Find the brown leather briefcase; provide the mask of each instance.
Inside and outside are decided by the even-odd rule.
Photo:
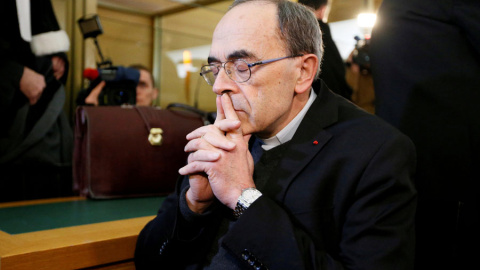
[[[178,175],[178,169],[186,164],[187,158],[184,148],[187,142],[185,135],[204,124],[202,117],[197,114],[187,111],[172,110],[149,107],[127,107],[111,106],[89,107],[77,107],[76,116],[73,175],[74,173],[74,189],[79,195],[97,199],[133,197],[163,195],[173,192]]]

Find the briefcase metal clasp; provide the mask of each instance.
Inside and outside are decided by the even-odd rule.
[[[163,130],[160,128],[151,128],[150,131],[150,133],[148,137],[148,141],[149,141],[151,145],[156,146],[160,146],[162,143],[163,139],[162,134],[163,134]]]

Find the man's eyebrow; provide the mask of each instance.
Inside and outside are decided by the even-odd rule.
[[[233,59],[248,58],[253,56],[253,53],[249,52],[246,50],[240,50],[232,52],[229,56],[228,54],[228,59]]]
[[[249,58],[255,57],[254,54],[246,50],[237,50],[239,51],[235,51],[229,54],[227,57],[228,60],[236,59]],[[211,56],[209,56],[208,59],[208,63],[217,62],[221,62],[220,60],[215,57]]]
[[[210,55],[207,59],[207,60],[209,64],[213,62],[219,62],[221,61],[216,58],[211,56]]]

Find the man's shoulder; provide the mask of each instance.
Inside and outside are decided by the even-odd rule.
[[[323,81],[321,85],[316,91],[317,97],[306,115],[306,125],[302,125],[304,129],[319,128],[328,132],[335,136],[349,137],[353,139],[356,138],[372,138],[372,140],[384,138],[399,137],[404,138],[408,141],[408,138],[396,128],[377,116],[366,111],[341,96],[330,91]]]
[[[347,100],[342,99],[339,103],[338,110],[338,120],[336,124],[331,126],[331,129],[335,130],[337,129],[342,132],[350,133],[354,136],[368,136],[374,140],[378,140],[381,138],[400,138],[406,140],[410,140],[409,138],[396,128],[379,117],[366,111]]]

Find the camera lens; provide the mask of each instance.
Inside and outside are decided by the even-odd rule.
[[[130,98],[129,93],[126,91],[120,89],[120,90],[115,91],[114,95],[113,96],[114,103],[117,105],[121,105],[129,102]]]
[[[134,106],[136,103],[136,82],[129,80],[122,80],[120,81],[107,81],[104,88],[101,92],[99,96],[99,104],[102,105],[116,106],[129,104]]]

